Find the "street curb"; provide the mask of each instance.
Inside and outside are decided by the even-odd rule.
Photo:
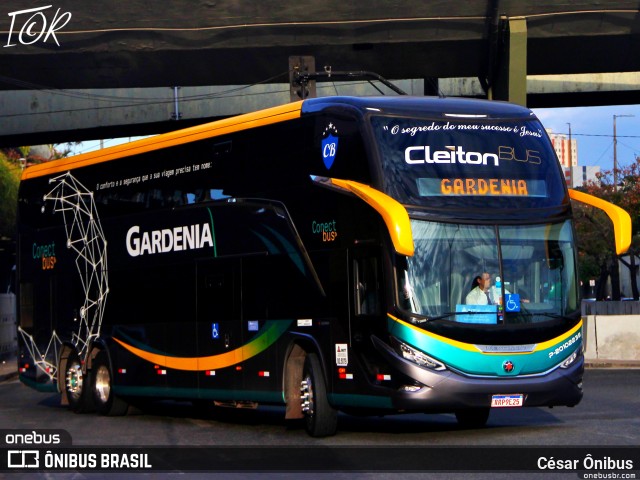
[[[18,376],[17,365],[17,360],[14,356],[14,358],[5,358],[0,364],[0,381],[5,381],[13,378]]]
[[[598,360],[596,361],[589,361],[585,363],[585,368],[590,369],[633,369],[640,368],[640,361],[634,360]]]
[[[16,371],[14,372],[12,372],[4,374],[0,374],[0,382],[2,382],[13,379],[13,378],[18,376],[18,372]]]

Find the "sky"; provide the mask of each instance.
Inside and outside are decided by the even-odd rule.
[[[547,129],[551,129],[554,133],[569,134],[569,123],[571,127],[572,139],[577,139],[578,159],[578,166],[599,166],[601,170],[611,170],[613,166],[613,115],[634,115],[634,117],[616,118],[617,158],[619,168],[633,163],[636,155],[640,157],[640,105],[618,105],[614,106],[532,109]]]
[[[636,155],[640,156],[640,105],[621,105],[619,106],[583,107],[534,109],[533,110],[545,127],[556,133],[568,135],[570,123],[572,138],[577,140],[578,156],[578,166],[599,166],[601,171],[613,169],[613,115],[635,115],[631,117],[622,117],[616,119],[617,155],[619,168],[633,163]],[[84,142],[78,146],[71,145],[74,154],[84,153],[101,148],[98,140]],[[102,144],[107,147],[134,140],[138,138],[105,139]]]

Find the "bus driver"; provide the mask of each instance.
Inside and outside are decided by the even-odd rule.
[[[490,305],[494,303],[491,298],[489,293],[491,281],[491,277],[489,273],[483,272],[481,276],[477,276],[474,278],[472,290],[468,293],[465,299],[465,303],[469,305]]]

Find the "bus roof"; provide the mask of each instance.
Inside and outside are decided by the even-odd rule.
[[[342,97],[336,96],[310,99],[262,110],[167,133],[120,145],[29,167],[23,172],[22,180],[55,174],[78,168],[213,137],[297,118],[302,115],[316,113],[331,107],[349,107],[365,113],[378,112],[382,114],[409,114],[414,113],[445,118],[449,117],[520,118],[534,118],[533,113],[527,108],[508,103],[473,99],[399,96],[387,97]]]
[[[63,172],[74,169],[152,151],[201,140],[251,128],[299,118],[302,102],[296,102],[204,124],[163,134],[116,146],[29,167],[24,170],[22,180]]]
[[[468,117],[480,117],[494,119],[516,118],[521,119],[535,118],[533,112],[527,108],[507,102],[465,98],[398,96],[379,97],[324,97],[305,100],[302,109],[302,114],[313,113],[334,106],[346,106],[373,113],[378,112],[383,113],[417,113],[425,115],[445,118],[449,116]]]

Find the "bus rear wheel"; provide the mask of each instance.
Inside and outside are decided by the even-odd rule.
[[[117,416],[126,415],[128,408],[128,404],[123,400],[114,394],[112,387],[113,376],[107,353],[101,350],[96,356],[93,363],[93,396],[98,413],[108,416]]]
[[[303,371],[303,378],[301,384],[301,394],[302,410],[305,416],[305,421],[306,431],[313,437],[317,437],[330,436],[335,434],[337,429],[337,411],[329,404],[326,391],[326,385],[324,376],[320,362],[316,354],[311,353],[306,356]]]
[[[486,425],[490,412],[490,408],[471,408],[469,409],[464,409],[456,411],[455,414],[458,423],[461,427],[472,428],[479,428]]]
[[[87,413],[95,410],[95,406],[91,392],[91,373],[89,369],[84,373],[82,363],[75,349],[69,355],[66,361],[64,372],[64,386],[70,409],[77,413]]]

